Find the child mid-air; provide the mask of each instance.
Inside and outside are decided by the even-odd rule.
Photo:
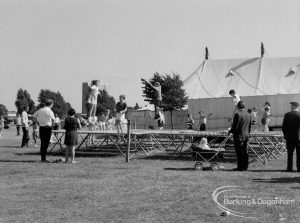
[[[120,95],[119,97],[119,101],[116,105],[116,113],[117,111],[115,123],[118,133],[123,133],[123,125],[122,127],[123,122],[125,119],[125,114],[127,110],[127,105],[125,101],[126,98],[125,95]],[[118,142],[120,139],[120,134],[118,137]]]
[[[34,147],[37,147],[37,141],[39,137],[39,126],[37,122],[35,121],[34,121],[31,126],[32,126],[32,131],[33,129],[32,134],[32,135],[34,142]]]

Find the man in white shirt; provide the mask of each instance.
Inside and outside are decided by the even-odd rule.
[[[39,132],[40,132],[41,148],[40,146],[41,160],[43,162],[50,162],[46,160],[47,149],[49,145],[53,123],[55,119],[54,113],[51,109],[53,106],[53,101],[52,99],[48,99],[45,104],[45,107],[42,108],[37,111],[34,115],[36,117],[40,127]]]

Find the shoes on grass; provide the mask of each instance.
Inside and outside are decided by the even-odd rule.
[[[50,163],[50,161],[46,160],[42,160],[43,163]]]

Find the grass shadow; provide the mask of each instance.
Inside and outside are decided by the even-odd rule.
[[[75,153],[76,155],[76,157],[110,157],[117,157],[121,155],[120,153],[109,153],[91,152],[85,152],[79,151]],[[24,153],[15,153],[15,155],[21,156],[26,155],[24,156],[28,155],[30,156],[35,155],[40,156],[40,152],[26,152]],[[65,154],[65,153],[61,151],[53,152],[47,153],[47,156],[64,156]]]
[[[195,171],[195,168],[164,168],[164,170],[179,171]]]
[[[262,173],[265,172],[284,172],[286,171],[281,169],[279,170],[280,169],[275,170],[277,169],[273,170],[275,169],[271,170],[260,170],[262,169],[258,170],[254,170],[248,169],[248,172],[259,172],[257,173],[262,172]]]
[[[300,177],[282,177],[280,178],[256,178],[252,179],[253,182],[260,183],[300,183]]]
[[[154,160],[171,160],[184,161],[188,161],[192,162],[209,160],[210,162],[225,163],[236,163],[236,160],[234,159],[229,159],[225,157],[221,158],[215,158],[210,160],[209,157],[204,157],[204,159],[200,157],[194,157],[191,155],[180,155],[172,153],[166,153],[164,154],[156,154],[145,156],[140,157],[137,159]]]
[[[172,160],[189,161],[194,161],[193,158],[186,156],[172,155],[168,154],[170,155],[162,154],[153,154],[155,155],[151,155],[140,157],[140,159],[151,160]]]
[[[6,146],[1,145],[0,148],[21,148],[21,146],[19,145],[14,146],[10,145],[4,145]]]
[[[291,187],[291,189],[300,189],[300,187]]]
[[[1,162],[6,163],[14,162],[21,163],[32,163],[41,162],[38,160],[0,160],[0,164]]]

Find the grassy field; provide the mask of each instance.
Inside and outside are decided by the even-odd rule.
[[[299,173],[285,173],[286,158],[271,161],[268,165],[264,166],[258,162],[251,163],[248,172],[234,172],[230,170],[235,167],[235,163],[229,162],[222,163],[225,169],[221,171],[193,171],[194,161],[186,159],[178,160],[165,158],[161,160],[161,156],[140,157],[126,163],[124,157],[120,156],[91,155],[87,154],[76,156],[78,164],[51,163],[40,163],[39,149],[33,147],[25,148],[20,148],[21,136],[15,136],[15,129],[5,130],[0,140],[0,222],[158,222],[300,222],[299,200],[300,196],[300,178]],[[269,198],[282,197],[296,200],[296,204],[284,205],[260,205],[252,206],[241,205],[231,208],[241,212],[247,212],[256,219],[235,216],[231,214],[224,217],[220,215],[222,211],[213,200],[212,194],[217,188],[228,185],[237,186],[247,195]],[[51,155],[47,158],[51,161],[57,160],[60,156]]]

